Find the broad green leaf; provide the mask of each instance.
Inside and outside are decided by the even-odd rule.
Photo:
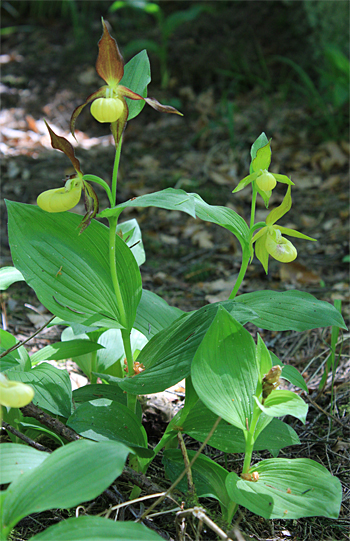
[[[177,318],[186,313],[178,308],[168,305],[167,302],[153,292],[143,289],[141,299],[137,309],[134,327],[149,339],[162,330],[170,326]]]
[[[31,447],[25,445],[13,443],[2,443],[0,446],[0,461],[1,465],[0,476],[0,484],[4,484],[11,483],[23,474],[24,472],[31,471],[41,464],[49,456],[49,453],[39,451]]]
[[[245,431],[252,420],[254,401],[253,396],[256,389],[259,373],[256,361],[256,349],[254,341],[250,333],[223,308],[219,306],[215,318],[200,345],[193,359],[191,373],[194,387],[202,402],[214,413],[233,425]]]
[[[14,267],[2,267],[0,270],[0,291],[4,291],[5,290],[11,285],[16,282],[21,281],[25,281],[24,277],[23,276],[20,271],[19,271]]]
[[[120,443],[111,441],[98,443],[85,440],[79,440],[57,449],[40,465],[31,472],[25,473],[10,485],[6,492],[3,504],[2,515],[5,535],[12,529],[19,520],[32,513],[37,513],[54,508],[66,509],[95,498],[102,492],[122,473],[126,459],[130,451],[127,447]]]
[[[228,472],[221,466],[206,456],[201,454],[191,467],[193,479],[198,497],[210,497],[219,501],[223,508],[226,509],[230,507],[231,501],[226,489],[225,482]],[[163,457],[163,462],[166,474],[170,479],[173,483],[185,469],[184,462],[181,450],[177,449],[165,449]],[[185,493],[188,491],[187,480],[186,475],[180,482],[177,487],[180,490]],[[188,458],[191,461],[196,452],[194,451],[188,451]]]
[[[79,405],[85,402],[89,402],[103,398],[104,399],[115,401],[127,406],[127,395],[118,385],[100,384],[89,384],[73,391],[73,400],[76,405]],[[136,401],[136,416],[140,419],[142,419],[142,408],[140,402]],[[104,376],[102,373],[101,375],[102,379]]]
[[[122,203],[111,209],[106,209],[97,216],[106,218],[114,215],[127,207],[150,207],[152,206],[169,210],[175,210],[184,212],[195,218],[196,217],[195,210],[195,204],[194,197],[182,190],[170,188],[133,198],[126,202]]]
[[[146,260],[145,250],[143,245],[142,238],[141,230],[136,219],[132,219],[125,222],[119,223],[117,226],[117,234],[122,236],[124,241],[130,249],[134,256],[138,266],[141,266]]]
[[[257,482],[245,481],[232,472],[227,476],[226,485],[229,496],[240,505],[244,506],[254,513],[268,519],[295,519],[311,516],[323,516],[335,519],[339,514],[342,496],[341,484],[337,478],[333,476],[321,465],[310,459],[280,459],[264,460],[252,467],[250,471],[258,471],[259,477]]]
[[[42,361],[58,360],[67,359],[77,356],[96,351],[104,347],[103,346],[94,342],[87,340],[81,340],[72,340],[68,342],[59,342],[46,346],[31,356],[31,363],[34,365]]]
[[[25,433],[25,435],[32,439],[36,440],[39,436],[38,432],[42,434],[48,435],[49,437],[63,446],[65,443],[60,436],[51,430],[47,428],[34,418],[22,417],[26,420],[21,420],[19,425],[20,430]],[[26,422],[30,420],[32,422]]]
[[[162,391],[167,388],[190,375],[192,360],[220,306],[224,306],[233,313],[237,319],[243,323],[247,321],[248,314],[243,311],[235,311],[238,305],[232,301],[226,301],[205,306],[193,313],[183,315],[170,326],[150,340],[140,353],[137,361],[144,365],[145,370],[132,378],[125,378],[119,385],[125,390],[133,394],[147,394]]]
[[[249,239],[249,229],[244,219],[231,209],[227,207],[209,205],[197,194],[187,194],[195,197],[195,208],[196,216],[202,220],[214,223],[232,232],[238,239],[242,246],[248,243]]]
[[[147,97],[147,86],[151,80],[150,65],[148,56],[146,50],[143,50],[128,62],[124,67],[124,75],[120,82],[120,84],[130,89],[143,97]],[[142,110],[145,104],[145,100],[133,100],[126,98],[129,111],[128,120],[130,120],[138,115]]]
[[[10,369],[21,370],[29,370],[31,366],[30,358],[28,353],[24,346],[21,346],[13,351],[0,359],[0,371],[4,371]],[[1,354],[16,345],[18,341],[13,335],[6,331],[0,328],[0,352]]]
[[[15,381],[20,381],[24,383],[29,384],[34,388],[35,394],[32,402],[41,408],[49,411],[55,415],[59,415],[68,418],[72,410],[72,395],[71,384],[68,372],[57,368],[48,363],[43,363],[26,372],[12,371],[7,373],[8,378]]]
[[[322,327],[336,325],[341,328],[346,329],[344,321],[341,315],[332,305],[326,302],[318,300],[309,293],[294,290],[292,291],[279,292],[271,291],[258,291],[237,296],[234,302],[241,303],[255,311],[259,317],[253,321],[254,325],[263,329],[279,331],[289,330],[302,331]]]
[[[290,365],[284,365],[282,368],[282,372],[281,377],[292,383],[292,385],[301,389],[308,393],[308,388],[306,383],[303,377],[300,373],[294,366]]]
[[[275,449],[280,449],[292,445],[298,445],[300,441],[295,431],[288,425],[277,419],[273,419],[263,431],[258,436],[254,444],[254,450],[258,451],[269,449],[272,444]],[[246,444],[244,434],[242,430],[228,423],[222,419],[207,444],[226,453],[244,453]],[[182,426],[182,431],[198,441],[203,442],[217,419],[217,415],[206,408],[203,403],[199,400],[196,405],[192,408]]]
[[[119,402],[124,405],[128,404],[127,403],[127,396],[125,392],[117,385],[96,384],[86,385],[77,389],[73,391],[73,399],[76,404],[80,404],[86,402],[97,400],[102,398],[110,400]]]
[[[67,327],[62,333],[61,338],[68,344],[75,341],[75,337],[96,345],[101,348],[95,353],[73,357],[73,359],[87,376],[91,380],[91,373],[96,372],[107,373],[119,377],[124,377],[124,365],[122,362],[125,357],[124,347],[120,329],[110,329],[103,331],[96,331],[85,334],[75,335],[73,331],[72,327]],[[131,346],[133,355],[137,351],[141,350],[147,342],[147,340],[144,335],[135,329],[132,329],[130,335]]]
[[[299,419],[305,425],[308,410],[308,406],[298,395],[291,391],[283,390],[275,390],[265,399],[264,405],[254,396],[255,400],[259,408],[267,415],[274,417],[280,417],[286,415],[291,415]]]
[[[102,399],[98,399],[91,402],[86,402],[79,406],[67,421],[67,425],[81,435],[87,438],[97,441],[101,441],[112,440],[119,441],[132,448],[134,452],[140,456],[147,457],[153,456],[153,451],[147,449],[147,436],[145,430],[137,416],[129,409],[119,402]]]
[[[161,191],[137,197],[118,205],[112,209],[107,209],[98,215],[101,217],[107,217],[112,216],[127,207],[146,207],[153,206],[164,209],[181,211],[191,215],[192,217],[217,224],[232,232],[238,239],[242,245],[248,243],[249,229],[244,219],[231,209],[227,207],[208,205],[198,194],[192,193],[186,193],[186,191],[170,188]]]
[[[257,354],[257,360],[259,371],[259,379],[261,380],[268,373],[271,368],[273,364],[272,362],[270,353],[260,335],[258,333]],[[276,365],[281,363],[277,362]]]
[[[117,540],[126,541],[160,541],[162,538],[155,532],[147,528],[144,525],[133,522],[109,520],[98,516],[81,516],[77,518],[70,518],[48,528],[43,532],[32,537],[29,541],[113,541]]]
[[[88,325],[94,324],[107,327],[121,327],[119,310],[110,274],[108,228],[94,220],[80,236],[78,227],[82,218],[69,212],[53,214],[45,212],[35,206],[7,201],[9,220],[9,239],[14,263],[24,276],[27,282],[35,291],[39,299],[51,312],[65,320],[78,322]],[[136,261],[130,250],[120,238],[116,235],[116,262],[122,297],[127,319],[127,327],[131,329],[141,295],[141,277]]]

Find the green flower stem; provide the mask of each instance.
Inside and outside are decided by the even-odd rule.
[[[249,430],[246,434],[246,442],[245,455],[242,473],[246,473],[249,471],[255,440],[254,434],[257,422],[260,415],[261,411],[257,405],[258,404],[254,404],[253,415],[252,421]]]
[[[252,198],[251,209],[250,228],[251,228],[254,226],[255,216],[256,202],[257,196],[257,191],[255,183],[253,181],[252,186]]]
[[[119,166],[121,150],[122,142],[122,138],[121,138],[117,147],[115,157],[112,176],[112,205],[115,206],[116,204],[117,182],[117,178]]]
[[[126,312],[118,278],[116,263],[116,256],[115,252],[116,248],[116,230],[119,214],[117,214],[109,218],[109,257],[111,277],[116,297],[120,318],[120,324],[124,327],[121,331],[125,354],[127,359],[128,373],[129,377],[134,374],[133,362],[133,358],[130,339],[130,332],[127,328],[127,321]],[[112,179],[112,197],[113,205],[116,205],[117,179],[120,157],[121,147],[121,141],[120,141],[116,150]],[[127,394],[127,405],[129,409],[135,413],[136,409],[136,395]]]
[[[234,287],[229,297],[229,299],[234,299],[244,278],[249,262],[250,257],[249,248],[245,248],[243,251],[242,258],[242,264]]]

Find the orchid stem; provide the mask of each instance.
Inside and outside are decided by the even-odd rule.
[[[116,149],[116,151],[113,169],[112,178],[112,200],[114,205],[116,205],[117,182],[117,179],[119,167],[120,158],[122,142],[122,138],[121,138]]]
[[[250,223],[250,227],[251,229],[254,225],[255,217],[256,204],[257,194],[257,190],[254,182],[253,181],[252,191],[252,195],[251,212]]]
[[[109,218],[109,255],[110,269],[113,286],[115,292],[120,318],[120,324],[125,328],[122,328],[121,332],[128,369],[128,375],[131,376],[134,374],[132,349],[131,348],[130,333],[127,322],[126,312],[118,278],[116,263],[116,230],[119,216],[118,212],[117,214]],[[116,205],[117,180],[122,141],[120,140],[116,150],[115,158],[112,177],[112,200],[114,205]],[[127,394],[127,405],[129,409],[135,413],[136,407],[136,395]]]
[[[234,299],[241,285],[245,275],[249,263],[250,255],[248,249],[244,249],[246,250],[243,250],[242,259],[241,269],[240,270],[234,287],[229,297],[229,299]]]

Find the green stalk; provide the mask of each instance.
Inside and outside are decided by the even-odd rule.
[[[229,299],[234,299],[240,287],[246,273],[246,272],[249,262],[250,257],[249,248],[244,250],[243,249],[242,260],[242,264],[234,287],[229,297]]]
[[[249,426],[249,430],[246,434],[245,432],[246,442],[245,455],[242,473],[248,473],[250,466],[255,440],[254,434],[257,422],[261,412],[260,408],[254,403],[253,416],[250,428]]]
[[[109,258],[111,277],[118,307],[121,325],[124,327],[121,332],[128,368],[128,375],[131,376],[134,374],[133,362],[133,358],[130,339],[130,333],[128,329],[126,312],[118,278],[116,263],[116,230],[119,214],[116,215],[109,218]],[[120,158],[121,146],[121,141],[120,141],[116,150],[115,158],[112,177],[112,196],[113,204],[116,204],[117,178]],[[136,404],[136,395],[127,395],[127,404],[130,409],[135,412]]]
[[[120,158],[122,142],[122,138],[121,138],[117,147],[116,150],[112,176],[112,200],[114,205],[116,205],[117,180]]]
[[[246,273],[249,262],[250,256],[249,243],[247,247],[242,248],[242,261],[241,268],[233,289],[228,299],[234,299],[240,287]],[[257,190],[255,185],[253,181],[252,188],[252,201],[251,206],[250,229],[250,233],[249,240],[251,240],[253,233],[256,228],[254,225],[257,194]]]
[[[257,196],[257,191],[256,186],[254,181],[252,184],[252,198],[251,209],[250,228],[251,228],[254,226],[255,216],[256,202]]]

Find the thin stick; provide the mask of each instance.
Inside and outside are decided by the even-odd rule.
[[[13,346],[4,352],[0,354],[0,359],[17,349],[28,342],[37,335],[50,323],[54,320],[56,316],[54,316],[46,322],[43,326],[36,331],[36,332],[26,339],[17,343]]]
[[[346,428],[346,425],[343,423],[337,418],[331,414],[327,412],[315,402],[307,395],[306,396],[306,397],[313,406],[320,411],[325,415],[329,417],[339,424],[344,428]]]
[[[30,446],[40,451],[51,453],[53,451],[52,450],[36,442],[13,427],[6,422],[4,421],[3,420],[2,425],[8,432],[10,432],[17,437],[26,443]]]
[[[181,451],[183,456],[185,468],[186,468],[187,481],[188,485],[188,489],[191,494],[195,494],[195,487],[193,481],[192,472],[190,466],[189,459],[186,447],[181,433],[179,430],[178,434],[178,438],[180,446]]]
[[[166,492],[164,496],[159,497],[141,516],[138,520],[142,520],[160,503],[167,497],[180,482],[187,472],[187,468],[185,468],[181,475],[177,479]],[[218,425],[221,420],[221,417],[218,417],[209,433],[197,452],[194,456],[189,465],[189,468],[191,468],[195,461],[201,453],[204,448],[216,429]]]
[[[79,439],[84,439],[79,435],[76,432],[65,425],[60,421],[52,417],[46,413],[37,406],[31,403],[19,409],[25,417],[32,417],[38,420],[42,424],[57,434],[63,437],[69,441],[75,441]]]
[[[176,514],[179,519],[187,515],[191,514],[200,521],[203,522],[210,528],[222,539],[226,541],[234,541],[218,526],[204,513],[203,508],[197,507],[181,511]]]

